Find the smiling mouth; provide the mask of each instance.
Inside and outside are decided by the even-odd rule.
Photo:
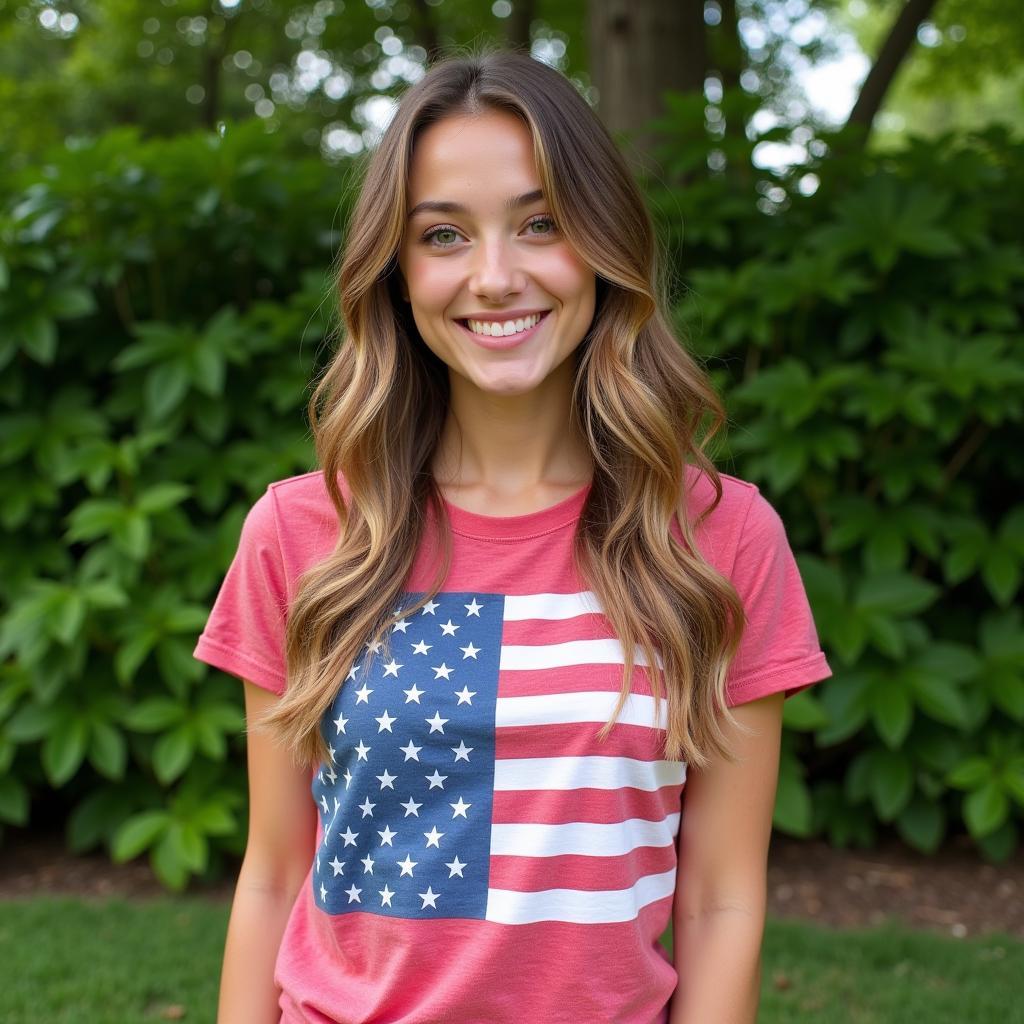
[[[471,318],[460,318],[455,321],[471,335],[485,344],[498,345],[524,339],[535,331],[548,316],[552,310],[545,310],[540,313],[535,321],[521,331],[514,331],[509,334],[500,333],[490,334],[477,333],[470,325]],[[534,315],[530,317],[519,319],[532,320]],[[499,323],[497,320],[492,323]]]
[[[466,330],[480,338],[514,338],[518,335],[526,334],[539,325],[551,310],[547,309],[540,313],[535,313],[506,321],[478,321],[467,317],[458,321]]]

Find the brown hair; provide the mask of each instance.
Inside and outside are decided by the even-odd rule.
[[[430,470],[448,408],[448,368],[423,343],[398,291],[397,258],[405,227],[409,165],[422,128],[450,116],[501,110],[518,116],[530,130],[542,187],[562,235],[598,276],[593,324],[577,348],[571,416],[592,449],[595,475],[573,539],[573,560],[624,648],[625,666],[622,690],[612,718],[598,734],[606,737],[629,695],[636,651],[642,649],[657,711],[666,697],[665,757],[701,768],[712,754],[729,754],[721,726],[725,705],[725,673],[739,643],[744,611],[734,587],[697,552],[692,530],[721,500],[721,480],[703,449],[725,421],[725,412],[704,371],[679,342],[667,321],[654,229],[637,183],[607,130],[570,81],[556,70],[516,50],[488,48],[441,60],[404,93],[379,143],[369,157],[348,227],[337,279],[345,337],[314,390],[308,407],[318,458],[341,527],[334,553],[304,574],[289,610],[286,648],[288,689],[264,722],[306,762],[328,759],[320,721],[369,636],[384,643],[425,529],[427,502],[437,516],[443,556],[429,594],[400,610],[408,615],[438,593],[450,567],[451,541],[443,499]],[[688,522],[685,465],[697,465],[713,483],[715,499],[693,524]],[[342,499],[339,472],[350,489],[350,507]],[[685,543],[671,534],[675,515]]]

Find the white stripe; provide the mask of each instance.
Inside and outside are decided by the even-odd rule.
[[[636,818],[610,823],[576,822],[556,824],[526,823],[507,823],[491,824],[490,856],[551,857],[566,855],[581,855],[595,857],[611,857],[622,856],[642,847],[662,847],[673,845],[678,832],[681,814],[677,810],[656,821]]]
[[[640,878],[634,886],[623,890],[591,891],[556,889],[533,892],[519,892],[489,888],[485,919],[506,924],[524,924],[550,920],[585,924],[608,923],[634,920],[642,908],[659,899],[672,895],[675,889],[676,869],[672,867],[669,871]]]
[[[506,595],[504,599],[504,621],[519,621],[533,619],[563,620],[585,614],[603,612],[595,593],[588,591],[573,593],[544,593],[525,595]]]
[[[619,693],[606,690],[593,691],[563,692],[515,697],[498,697],[496,701],[495,727],[545,725],[608,721],[619,697]],[[626,725],[654,726],[655,699],[652,695],[629,693],[616,722]],[[666,724],[667,704],[665,698],[659,698],[660,728],[664,730]]]
[[[625,664],[624,649],[618,638],[601,638],[569,641],[539,645],[516,645],[502,644],[500,651],[499,670],[533,670],[594,664]],[[634,665],[647,666],[647,662],[641,648],[637,645],[634,661]]]
[[[648,761],[628,757],[594,756],[539,758],[519,758],[497,759],[494,763],[494,791],[499,792],[544,790],[563,791],[585,788],[612,790],[628,787],[653,792],[664,786],[681,785],[686,779],[686,766],[684,762],[664,760]]]

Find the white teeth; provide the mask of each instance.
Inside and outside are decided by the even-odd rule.
[[[528,317],[516,320],[509,320],[504,322],[478,321],[470,319],[466,321],[469,328],[472,332],[486,336],[507,336],[522,332],[536,325],[544,314],[534,314]]]

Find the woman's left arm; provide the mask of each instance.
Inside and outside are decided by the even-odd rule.
[[[778,692],[730,709],[735,718],[753,731],[746,737],[727,724],[724,729],[737,759],[733,764],[719,757],[704,771],[687,772],[683,795],[677,882],[673,908],[673,949],[679,980],[671,1005],[669,1024],[755,1024],[760,994],[762,945],[767,901],[767,859],[777,783],[784,693]]]

